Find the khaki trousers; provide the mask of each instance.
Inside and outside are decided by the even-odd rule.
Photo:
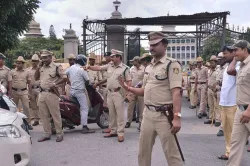
[[[135,94],[131,94],[131,99],[133,99],[129,102],[128,111],[128,122],[130,122],[131,123],[133,119],[133,115],[134,109],[137,103],[138,106],[139,116],[139,122],[142,122],[142,116],[144,108],[144,97],[142,96],[136,96]]]
[[[195,84],[193,82],[191,85],[190,98],[190,102],[191,106],[196,106],[198,101],[198,95],[195,88]]]
[[[114,134],[118,133],[118,136],[124,136],[125,121],[124,120],[124,109],[125,111],[124,104],[124,100],[123,96],[122,96],[120,91],[116,92],[110,92],[109,90],[108,94],[107,103],[109,111],[111,133]]]
[[[39,121],[40,117],[39,114],[39,110],[38,106],[37,102],[38,104],[39,91],[36,89],[32,89],[32,94],[30,100],[30,114],[31,120]]]
[[[171,134],[170,125],[166,117],[159,112],[154,111],[150,111],[146,106],[144,109],[143,118],[141,126],[141,130],[139,140],[139,147],[138,162],[139,166],[151,166],[151,161],[153,145],[154,145],[156,136],[158,135],[161,142],[162,148],[164,152],[165,156],[166,159],[169,166],[183,166],[184,164],[182,160],[179,152],[173,135]]]
[[[219,110],[216,97],[217,97],[217,96],[216,92],[215,92],[210,89],[208,89],[208,97],[209,113],[209,119],[211,120],[216,119],[214,120],[219,121],[220,117]]]
[[[245,146],[247,141],[250,134],[250,123],[242,124],[240,121],[243,111],[241,111],[237,106],[237,109],[234,120],[233,127],[231,142],[231,148],[228,163],[227,161],[227,166],[240,166],[241,164],[242,157],[243,153],[245,150]]]
[[[224,130],[224,134],[226,149],[226,153],[224,153],[228,156],[230,154],[231,142],[232,133],[234,120],[236,109],[237,111],[237,106],[221,106],[222,109],[221,114],[222,125]]]
[[[207,85],[205,84],[198,84],[197,87],[198,97],[200,101],[200,106],[199,113],[204,113],[206,112],[207,98]]]
[[[50,115],[52,118],[55,126],[56,132],[58,136],[63,134],[62,127],[62,123],[61,114],[59,108],[59,98],[55,94],[48,92],[41,92],[39,95],[39,103],[38,101],[39,111],[43,122],[44,136],[46,137],[50,137],[51,135],[51,126],[50,119],[51,121]]]
[[[218,119],[221,123],[221,118],[222,106],[219,105],[220,99],[220,91],[218,91],[216,92],[217,98],[216,97],[218,108],[218,113],[219,119]]]
[[[29,124],[31,119],[30,118],[29,102],[28,91],[26,90],[27,91],[18,92],[13,90],[12,93],[14,103],[18,106],[19,104],[19,100],[21,100],[23,108],[23,112],[28,118],[27,120]]]

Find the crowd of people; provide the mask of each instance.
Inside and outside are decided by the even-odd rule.
[[[208,63],[204,63],[203,59],[199,56],[196,61],[189,63],[191,73],[190,74],[187,88],[189,93],[188,98],[190,101],[190,109],[197,109],[198,113],[198,118],[207,117],[203,124],[214,124],[215,126],[220,128],[216,136],[224,136],[225,140],[225,153],[217,158],[224,160],[229,160],[227,165],[233,166],[240,165],[241,160],[245,144],[248,144],[249,129],[249,125],[248,123],[250,119],[249,113],[250,93],[248,92],[250,84],[249,74],[250,46],[247,41],[242,40],[237,42],[232,46],[224,46],[222,50],[218,55],[219,56],[212,55]],[[205,110],[208,106],[208,111]]]
[[[29,127],[31,131],[33,126],[37,126],[41,117],[44,133],[39,142],[43,142],[51,139],[52,132],[54,128],[57,137],[56,142],[63,141],[62,121],[59,106],[59,95],[68,95],[76,98],[80,104],[82,132],[84,134],[96,132],[88,128],[87,123],[89,107],[86,85],[90,85],[98,90],[104,98],[104,105],[109,111],[109,127],[103,131],[105,138],[117,137],[118,142],[123,142],[125,138],[125,128],[130,128],[135,108],[138,110],[138,131],[140,131],[138,160],[139,166],[151,166],[152,149],[157,135],[160,140],[169,166],[179,166],[184,165],[184,158],[176,135],[181,128],[181,110],[183,79],[181,66],[178,61],[167,56],[166,51],[168,43],[167,37],[162,32],[152,32],[148,34],[150,53],[145,53],[141,57],[137,56],[131,60],[132,68],[122,63],[123,52],[113,49],[105,54],[100,65],[95,65],[95,56],[91,53],[88,58],[84,55],[69,55],[69,67],[65,69],[53,62],[53,53],[47,50],[43,50],[38,54],[32,56],[32,67],[24,69],[25,60],[21,56],[17,58],[15,68],[11,70],[4,65],[5,56],[0,53],[0,78],[3,84],[8,90],[8,94],[16,104],[21,100],[24,112],[28,118]],[[225,154],[221,155],[219,159],[228,160],[228,166],[240,165],[243,150],[249,136],[250,106],[250,92],[250,44],[246,41],[237,41],[233,46],[225,46],[218,56],[212,55],[206,64],[201,57],[189,63],[191,73],[189,74],[187,86],[190,103],[190,109],[197,109],[199,119],[206,117],[205,124],[213,124],[220,127],[218,135],[225,137]],[[128,102],[127,119],[124,115],[125,106],[124,102]]]

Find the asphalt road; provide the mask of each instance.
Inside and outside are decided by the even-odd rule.
[[[118,143],[116,138],[108,138],[110,139],[103,138],[101,131],[95,123],[88,126],[97,130],[95,134],[83,135],[80,132],[80,128],[71,131],[65,130],[64,141],[60,143],[55,142],[55,136],[49,141],[41,143],[36,142],[42,134],[42,126],[35,127],[31,133],[33,142],[32,152],[30,164],[32,166],[138,166],[137,161],[138,143],[139,133],[137,130],[137,124],[133,123],[131,128],[127,129],[126,130],[124,143]],[[190,110],[188,107],[188,103],[183,100],[182,116],[182,128],[179,136],[180,142],[186,161],[186,166],[223,166],[227,163],[216,158],[217,156],[223,154],[225,148],[224,141],[224,137],[217,137],[218,128],[203,124],[204,119],[202,120],[195,117],[195,110]],[[167,166],[167,164],[158,138],[157,138],[152,155],[152,166]],[[242,166],[249,166],[250,162],[249,153],[245,152],[243,157]]]

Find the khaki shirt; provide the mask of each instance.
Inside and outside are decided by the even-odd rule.
[[[12,69],[14,70],[11,70],[12,82],[12,88],[20,89],[24,89],[27,88],[28,81],[32,80],[31,79],[29,73],[30,72],[26,69],[23,69],[20,71],[16,69]]]
[[[96,71],[88,70],[87,73],[88,71],[89,80],[90,84],[94,84],[97,83],[102,80],[101,75],[102,74],[98,71]]]
[[[198,76],[198,69],[196,68],[191,71],[191,76],[189,76],[194,78],[192,80],[190,77],[190,82],[193,83],[195,83],[195,81]]]
[[[36,81],[35,80],[34,76],[36,71],[37,70],[32,67],[31,67],[28,69],[31,80],[31,86],[39,86],[40,84],[40,80]]]
[[[129,67],[122,63],[119,64],[121,65],[116,66],[112,64],[108,64],[103,66],[101,66],[101,70],[106,70],[107,72],[107,88],[110,89],[118,89],[116,88],[121,87],[118,81],[118,76],[122,75],[124,78],[124,70],[125,72],[125,80],[127,81],[131,81],[131,77],[129,71]]]
[[[102,80],[103,80],[107,79],[108,75],[107,71],[100,71],[102,76]],[[103,83],[105,84],[101,84],[103,85],[107,85],[107,83]]]
[[[208,78],[208,86],[211,87],[215,87],[216,83],[216,73],[217,75],[216,70],[212,70],[211,68]]]
[[[8,88],[7,85],[8,87],[8,82],[11,81],[12,81],[11,72],[11,71],[8,67],[4,66],[1,68],[0,69],[0,81],[2,81],[2,85],[6,88]]]
[[[207,82],[208,78],[208,68],[204,66],[202,66],[201,69],[198,69],[198,83],[201,82]]]
[[[132,86],[136,86],[138,83],[142,81],[144,77],[145,67],[142,65],[141,64],[139,68],[138,68],[135,66],[131,68],[130,72],[132,80]]]
[[[161,106],[162,105],[169,104],[173,103],[173,101],[171,89],[176,88],[182,88],[182,78],[181,65],[175,60],[171,58],[168,58],[166,54],[165,56],[160,59],[159,62],[155,63],[153,59],[150,64],[146,67],[143,81],[144,93],[144,103],[147,105]],[[168,73],[167,72],[167,65],[172,61],[171,65],[170,65]],[[158,80],[161,79],[163,80]]]
[[[228,64],[223,65],[225,66],[219,66],[216,70],[216,74],[217,72],[216,77],[216,81],[220,82],[220,84],[223,80],[223,76],[225,69],[228,65]]]
[[[63,78],[67,78],[67,77],[61,65],[58,66],[58,70],[59,78],[56,74],[56,67],[57,65],[53,62],[51,62],[50,65],[46,66],[45,64],[44,66],[40,68],[40,85],[42,89],[48,89],[52,87],[53,87],[53,83],[54,83],[58,80]]]
[[[250,104],[250,54],[241,64],[241,66],[237,74],[237,79],[236,83],[237,87],[237,98],[236,96],[237,101],[237,105],[245,105]]]

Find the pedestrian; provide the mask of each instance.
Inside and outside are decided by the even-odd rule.
[[[198,95],[196,89],[197,91],[197,84],[196,80],[198,76],[198,70],[197,70],[195,61],[190,61],[189,65],[190,67],[191,72],[189,80],[190,94],[190,107],[188,108],[193,109],[195,109],[198,103]]]
[[[8,96],[12,97],[11,96],[12,88],[12,83],[11,70],[7,67],[5,65],[5,60],[6,58],[4,54],[0,53],[0,79],[1,83],[7,90]]]
[[[217,98],[216,87],[217,82],[216,81],[216,76],[217,72],[216,71],[217,61],[217,57],[214,55],[212,55],[209,62],[210,64],[210,71],[208,75],[208,89],[207,94],[208,98],[209,112],[209,119],[205,120],[204,123],[205,124],[215,124],[215,126],[219,127],[220,125],[219,118],[220,118],[217,101],[216,98]]]
[[[88,71],[89,82],[92,86],[93,85],[97,83],[102,80],[100,71],[96,71],[88,70],[87,73]],[[95,62],[96,58],[94,53],[90,53],[89,58],[88,56],[89,60],[89,64],[90,66],[94,66],[95,64]]]
[[[198,96],[200,103],[200,105],[198,117],[200,119],[207,116],[206,110],[207,102],[207,88],[208,72],[208,68],[204,66],[203,65],[203,59],[200,57],[197,58],[198,75],[196,80],[197,82],[197,88]]]
[[[219,105],[220,101],[221,86],[222,86],[223,77],[225,69],[228,65],[227,61],[223,54],[223,52],[220,52],[217,57],[218,61],[218,66],[216,70],[216,80],[217,84],[216,86],[217,98],[217,102],[219,106],[218,108],[220,113],[220,123],[222,122],[221,118],[222,106]],[[221,123],[220,127],[219,132],[218,130],[217,136],[224,136],[223,127],[221,126],[223,126]],[[233,51],[232,49],[231,51]]]
[[[66,59],[68,59],[69,67],[68,68],[73,65],[75,64],[75,55],[74,54],[70,54],[68,58]],[[69,79],[68,79],[65,86],[65,90],[66,96],[70,96],[70,92],[71,86]]]
[[[56,142],[60,142],[63,141],[63,135],[62,122],[61,115],[59,107],[59,102],[58,91],[57,86],[62,84],[66,82],[67,78],[65,74],[61,65],[59,65],[55,64],[52,60],[52,52],[51,52],[47,50],[42,50],[41,53],[41,58],[42,62],[37,69],[34,76],[36,81],[40,79],[40,91],[38,103],[39,109],[40,114],[43,122],[43,126],[44,134],[38,141],[39,142],[43,142],[51,139],[52,130],[51,129],[51,116],[55,126],[57,137]]]
[[[224,154],[218,157],[219,159],[224,160],[228,160],[228,159],[230,152],[231,144],[231,140],[233,125],[234,121],[235,113],[237,109],[236,100],[236,77],[232,75],[228,75],[227,71],[228,67],[228,65],[226,65],[225,69],[223,71],[223,76],[221,85],[220,100],[219,104],[221,108],[221,113],[222,127],[224,132],[225,144],[226,150]],[[230,46],[224,46],[223,49],[222,55],[224,60],[227,64],[232,62],[232,65],[237,66],[235,67],[235,71],[236,73],[239,69],[240,65],[239,61],[236,65],[236,61],[234,59],[234,49]]]
[[[166,52],[168,42],[165,35],[160,32],[151,32],[148,36],[151,54],[154,57],[151,62],[146,68],[142,88],[137,88],[129,86],[120,78],[120,84],[126,89],[130,92],[143,96],[144,94],[144,101],[145,105],[141,127],[139,142],[139,149],[138,160],[139,166],[151,166],[152,151],[156,136],[158,135],[160,139],[161,143],[168,165],[173,166],[180,166],[184,165],[184,164],[181,158],[180,152],[177,147],[174,136],[181,128],[181,96],[182,80],[181,65],[174,59],[167,57]],[[163,114],[166,110],[173,115],[173,119],[172,122]],[[171,127],[170,121],[174,125]]]
[[[136,96],[135,94],[131,93],[128,94],[129,102],[127,118],[127,122],[125,128],[130,128],[131,123],[133,119],[133,115],[135,108],[138,108],[139,118],[139,124],[138,129],[140,132],[140,128],[142,119],[142,115],[144,108],[144,101],[142,96]],[[140,58],[139,56],[135,56],[130,62],[134,63],[133,64],[133,69],[131,66],[130,75],[131,73],[132,83],[132,87],[137,87],[142,85],[138,85],[142,82],[144,75],[145,68],[142,64],[141,66]]]
[[[89,84],[89,80],[88,73],[80,67],[87,65],[87,57],[81,54],[76,57],[76,63],[66,70],[66,74],[68,77],[71,83],[71,88],[70,93],[72,97],[76,98],[79,104],[80,104],[81,116],[82,134],[92,133],[96,132],[94,130],[90,130],[87,125],[88,121],[88,114],[89,110],[87,96],[88,98],[86,87],[86,86],[84,85]]]
[[[125,129],[124,112],[125,108],[124,107],[125,96],[127,96],[127,92],[121,87],[118,81],[118,76],[122,75],[130,86],[131,82],[131,77],[129,71],[129,67],[122,63],[122,56],[123,52],[116,50],[112,49],[111,52],[111,59],[114,63],[102,66],[88,66],[84,69],[87,69],[97,71],[101,71],[106,70],[108,74],[107,82],[108,94],[107,102],[109,111],[111,132],[104,136],[105,138],[116,137],[118,136],[118,142],[123,142],[124,140],[124,127]]]
[[[12,96],[13,100],[17,106],[19,104],[19,100],[21,100],[24,114],[27,116],[27,119],[29,130],[32,130],[33,128],[30,124],[30,117],[29,100],[29,96],[31,93],[32,92],[30,84],[31,83],[31,79],[28,70],[24,69],[25,60],[24,59],[22,56],[19,56],[16,61],[16,68],[12,70],[11,69],[12,85]],[[28,90],[27,88],[28,86]]]
[[[227,166],[237,166],[241,165],[241,161],[244,149],[245,149],[245,145],[247,141],[250,134],[250,105],[249,107],[250,101],[250,43],[244,40],[240,40],[235,42],[233,46],[234,50],[234,56],[235,56],[234,62],[235,63],[231,62],[227,70],[229,75],[233,75],[234,77],[237,73],[236,87],[236,95],[237,111],[236,111],[234,120],[233,127],[231,142],[231,148],[229,156],[229,159],[227,163]],[[235,61],[239,61],[241,62],[239,71],[237,72],[235,67],[236,62]]]
[[[37,70],[40,60],[37,54],[34,54],[31,59],[32,63],[32,67],[28,68],[31,80],[31,85],[32,91],[29,97],[30,101],[30,110],[31,120],[35,120],[34,121],[32,125],[32,126],[36,126],[39,125],[39,120],[40,118],[39,113],[39,109],[37,104],[38,100],[38,98],[40,91],[40,80],[38,80],[36,81],[34,77],[35,71]]]

